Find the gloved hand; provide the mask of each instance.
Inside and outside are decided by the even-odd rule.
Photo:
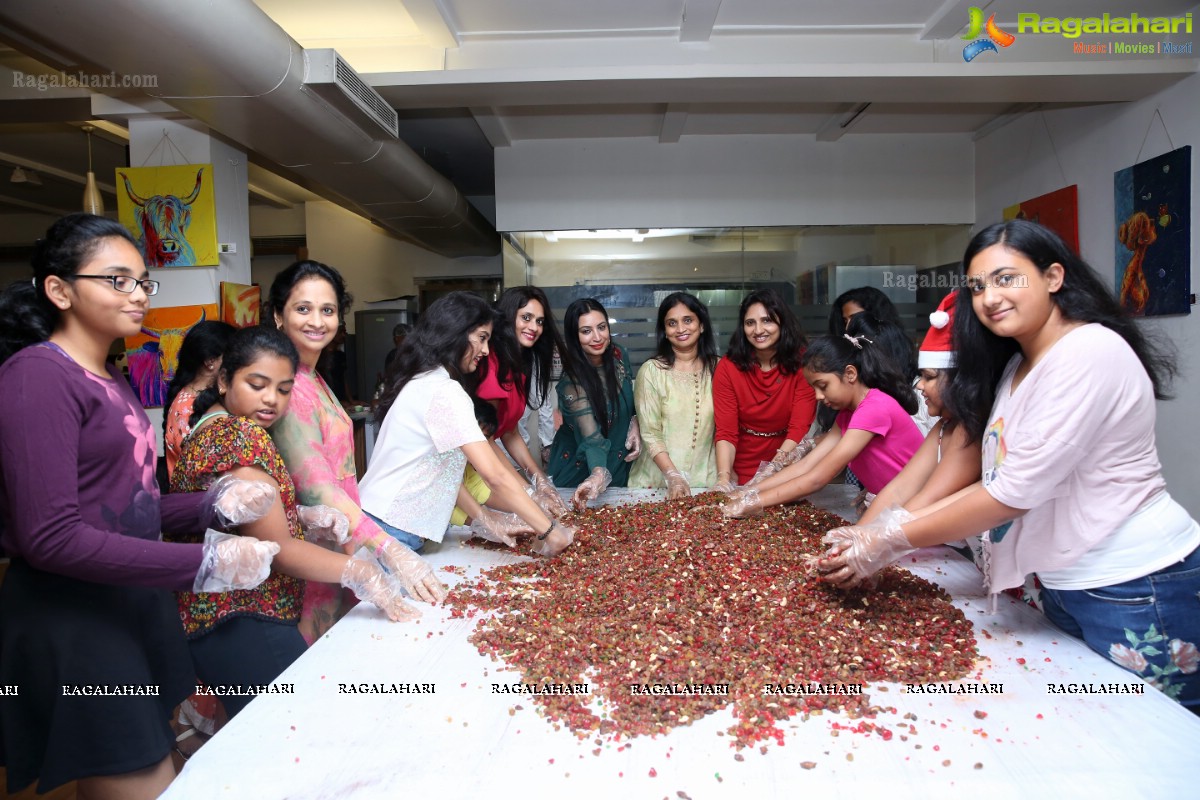
[[[547,557],[554,556],[561,552],[572,543],[577,529],[563,524],[556,521],[550,531],[544,539],[540,536],[535,537],[533,544],[533,552],[539,555]]]
[[[721,507],[721,511],[726,517],[735,518],[742,518],[762,515],[765,511],[757,489],[749,488],[743,488],[732,493]]]
[[[410,549],[389,536],[385,536],[377,547],[375,554],[381,564],[403,587],[413,597],[435,605],[443,601],[447,592],[446,588],[436,577],[430,565]]]
[[[202,506],[202,518],[206,525],[214,524],[219,527],[228,528],[256,521],[266,515],[276,500],[277,490],[266,482],[242,480],[227,474],[212,483],[206,491]]]
[[[612,480],[612,476],[608,469],[601,467],[597,467],[592,470],[592,474],[578,486],[573,497],[573,505],[578,512],[586,509],[589,502],[593,501],[608,488]]]
[[[542,473],[535,473],[532,477],[532,498],[544,512],[554,518],[558,518],[567,513],[569,509],[549,476]]]
[[[366,548],[360,548],[347,561],[341,577],[341,585],[349,589],[361,600],[371,602],[381,609],[393,621],[399,622],[416,620],[421,616],[421,612],[413,606],[405,602],[402,595],[402,585],[393,575],[385,571],[375,556]]]
[[[641,454],[642,446],[640,435],[640,428],[635,416],[630,419],[625,445],[627,453],[623,460],[629,463],[633,462]]]
[[[875,494],[863,489],[856,495],[852,501],[852,505],[859,517],[862,517],[868,509],[876,496]]]
[[[239,589],[251,589],[262,583],[269,575],[272,559],[281,549],[277,543],[264,541],[251,537],[223,533],[210,529],[205,533],[202,561],[193,584],[192,592],[226,592]]]
[[[733,491],[737,487],[733,481],[731,472],[718,472],[718,482],[712,488],[714,492],[728,493]]]
[[[297,514],[304,532],[306,541],[312,542],[324,540],[332,542],[337,545],[344,545],[349,539],[349,522],[347,517],[339,510],[323,505],[315,506],[297,506]]]
[[[473,519],[469,527],[471,534],[485,540],[504,544],[509,547],[516,547],[515,535],[534,532],[532,527],[516,514],[498,512],[483,506],[479,515]]]
[[[777,464],[775,460],[769,461],[762,461],[751,480],[745,485],[749,487],[756,486],[782,469],[781,465]],[[776,459],[780,456],[777,454]]]
[[[679,470],[672,469],[664,473],[667,491],[667,499],[672,500],[684,498],[691,496],[691,488],[686,478]]]
[[[904,534],[901,525],[915,519],[906,509],[896,507],[885,510],[875,522],[866,526],[849,526],[829,531],[822,540],[831,547],[818,564],[823,580],[834,584],[840,588],[853,588],[869,578],[877,572],[915,549]]]

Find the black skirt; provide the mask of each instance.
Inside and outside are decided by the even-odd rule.
[[[79,778],[122,774],[153,766],[166,757],[175,743],[170,721],[174,708],[195,689],[194,672],[176,603],[168,591],[91,583],[37,570],[14,558],[0,591],[0,765],[6,766],[8,792],[17,792],[36,780],[39,793]]]

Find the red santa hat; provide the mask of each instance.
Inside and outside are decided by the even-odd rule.
[[[937,310],[929,314],[930,326],[920,347],[918,362],[918,369],[943,369],[955,367],[956,357],[953,347],[951,335],[956,293],[952,292],[943,298]]]

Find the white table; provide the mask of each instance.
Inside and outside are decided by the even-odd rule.
[[[834,723],[853,724],[838,713],[783,722],[786,745],[746,749],[738,762],[729,737],[716,735],[733,724],[728,709],[657,739],[637,738],[627,747],[581,741],[538,716],[530,699],[492,693],[491,683],[517,681],[516,674],[479,655],[467,639],[475,620],[450,618],[447,609],[426,607],[420,624],[390,624],[372,607],[359,605],[278,679],[294,685],[294,693],[259,697],[192,758],[165,798],[312,798],[635,797],[702,798],[795,797],[818,791],[831,796],[1026,797],[1194,797],[1200,784],[1200,720],[1147,685],[1145,695],[1048,695],[1048,683],[1137,683],[1136,678],[1055,629],[1035,610],[1004,598],[996,615],[988,617],[977,569],[946,548],[932,548],[905,559],[902,565],[946,588],[976,627],[980,656],[977,673],[967,680],[1004,684],[1002,695],[908,695],[898,683],[869,686],[874,703],[898,709],[875,720],[894,730],[894,739],[834,730]],[[465,567],[468,579],[489,566],[516,560],[511,554],[463,547],[459,534],[427,556],[448,584],[465,578],[439,570],[446,565]],[[434,684],[435,694],[341,694],[338,683]],[[822,507],[844,511],[850,490],[832,486],[815,498]],[[607,500],[646,493],[610,491]]]

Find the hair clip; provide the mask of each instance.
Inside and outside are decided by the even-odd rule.
[[[843,334],[844,338],[853,344],[856,349],[863,350],[861,341],[865,341],[869,344],[873,344],[872,340],[868,339],[865,335],[853,336],[849,334]]]

